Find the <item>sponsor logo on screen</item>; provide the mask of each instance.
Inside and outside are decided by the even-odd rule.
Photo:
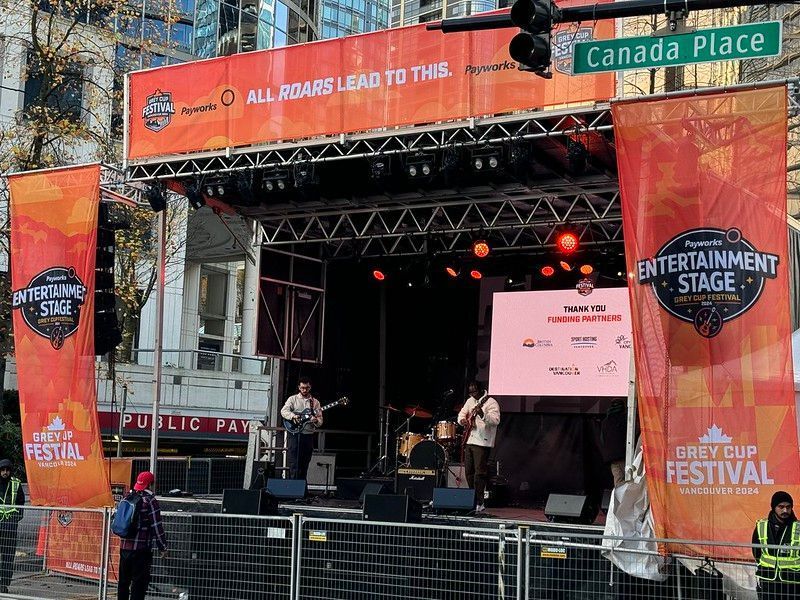
[[[594,282],[589,278],[583,278],[576,283],[576,289],[579,294],[583,296],[587,296],[591,294],[594,289]]]
[[[576,30],[570,29],[556,32],[553,37],[553,64],[555,69],[560,72],[568,75],[572,75],[572,68],[574,49],[574,43],[590,41],[593,39],[593,28],[589,27],[581,27]]]
[[[598,341],[597,336],[572,336],[570,340],[570,344],[572,348],[593,348],[597,347]]]
[[[175,106],[172,99],[172,93],[156,90],[154,93],[146,97],[145,104],[142,110],[142,117],[145,128],[157,133],[166,128],[171,122],[171,117],[175,112]]]
[[[620,334],[615,338],[615,342],[620,349],[629,349],[632,347],[632,343],[631,338],[624,334]]]
[[[574,365],[558,366],[551,366],[547,369],[551,375],[562,377],[578,376],[582,375],[579,367],[573,364]]]
[[[522,342],[522,346],[526,348],[538,348],[553,347],[552,339],[539,339],[527,338]]]
[[[616,376],[619,374],[619,370],[617,364],[615,360],[611,360],[604,364],[596,366],[597,371],[600,376]]]
[[[79,326],[81,307],[85,301],[87,289],[72,267],[53,267],[34,276],[26,287],[13,292],[12,301],[12,309],[20,310],[24,321],[29,328],[39,335],[49,339],[53,349],[60,350],[63,346],[66,338],[74,334]]]
[[[737,228],[724,229],[707,227],[687,230],[670,239],[660,248],[655,257],[637,261],[637,277],[639,284],[650,284],[661,306],[668,312],[679,319],[693,324],[697,333],[706,338],[714,337],[719,333],[725,323],[743,314],[755,304],[761,295],[767,279],[776,279],[779,260],[777,255],[759,251],[747,240]]]

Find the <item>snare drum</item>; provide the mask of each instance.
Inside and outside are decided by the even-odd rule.
[[[435,425],[434,434],[434,438],[438,441],[451,441],[456,439],[456,423],[448,421],[440,421]]]
[[[422,434],[408,432],[401,435],[399,439],[398,455],[408,458],[411,452],[411,449],[417,444],[426,439],[426,435]]]

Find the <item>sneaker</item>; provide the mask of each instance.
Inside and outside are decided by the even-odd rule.
[[[481,513],[485,511],[485,506],[482,504],[480,504],[476,506],[475,511],[477,513]]]

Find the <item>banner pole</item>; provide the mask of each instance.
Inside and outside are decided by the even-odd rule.
[[[633,479],[633,460],[637,441],[635,437],[637,417],[636,394],[636,380],[635,369],[634,350],[631,348],[629,374],[629,383],[627,403],[626,453],[625,458],[625,481],[629,481]]]
[[[156,476],[159,423],[159,413],[162,377],[163,331],[166,255],[167,215],[168,206],[159,213],[158,239],[159,243],[158,252],[158,275],[156,289],[156,320],[154,354],[153,383],[153,401],[151,425],[150,470]]]

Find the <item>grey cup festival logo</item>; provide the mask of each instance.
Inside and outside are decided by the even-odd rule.
[[[65,339],[77,331],[80,319],[80,309],[85,300],[87,289],[73,268],[53,267],[34,276],[26,287],[13,292],[12,309],[19,309],[24,321],[35,333],[50,340],[52,347],[57,350],[62,349]]]
[[[705,338],[714,337],[720,332],[725,323],[743,314],[756,303],[763,291],[767,279],[777,278],[778,255],[758,251],[742,234],[738,228],[723,229],[708,227],[687,230],[669,240],[660,248],[655,257],[637,261],[637,276],[639,284],[650,284],[661,306],[672,315],[684,321],[693,323],[695,330]]]
[[[553,65],[556,70],[567,75],[572,75],[572,66],[575,43],[591,41],[593,38],[593,27],[581,27],[576,30],[572,29],[564,30],[554,33],[553,38]]]
[[[142,111],[142,117],[145,127],[154,132],[159,132],[168,126],[171,121],[171,117],[175,112],[175,107],[172,98],[171,92],[163,92],[157,89],[153,94],[147,97],[145,105]]]

